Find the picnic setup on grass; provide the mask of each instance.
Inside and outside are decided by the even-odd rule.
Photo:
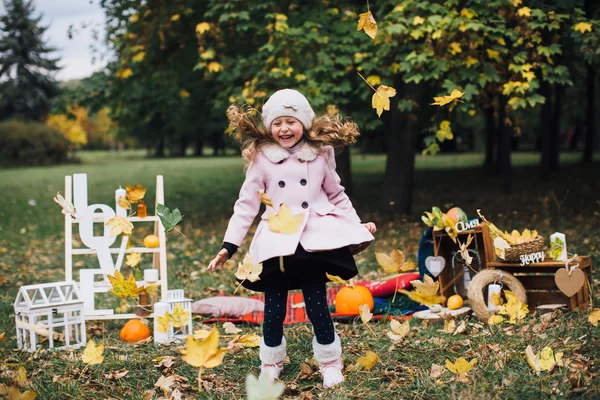
[[[171,210],[164,206],[165,195],[163,177],[157,175],[154,214],[149,216],[143,198],[147,190],[140,185],[116,186],[114,208],[106,204],[88,203],[95,193],[87,193],[87,174],[65,176],[65,197],[58,194],[55,200],[63,209],[65,242],[65,281],[22,286],[14,303],[18,348],[32,352],[44,348],[58,350],[86,346],[86,320],[126,320],[119,337],[127,343],[153,339],[155,343],[184,341],[193,334],[192,313],[203,315],[203,323],[232,322],[261,324],[263,317],[263,297],[234,295],[237,291],[203,299],[187,299],[183,289],[169,289],[168,281],[166,233],[175,230],[182,217],[178,209]],[[590,257],[568,253],[565,234],[557,232],[550,235],[548,248],[544,249],[544,236],[534,230],[505,232],[486,219],[479,209],[477,218],[469,219],[462,209],[455,207],[444,213],[436,206],[422,217],[426,228],[420,241],[415,263],[399,249],[388,254],[376,253],[376,259],[387,276],[379,281],[346,281],[336,276],[327,275],[334,285],[328,289],[327,300],[335,320],[347,322],[383,319],[393,321],[390,338],[400,339],[406,330],[399,322],[413,317],[428,323],[444,322],[444,330],[462,329],[453,321],[472,312],[475,317],[488,324],[515,323],[536,310],[543,313],[559,308],[587,311],[592,307],[591,265]],[[308,322],[301,293],[291,292],[288,298],[286,324]],[[236,275],[239,281],[258,279],[262,268],[248,253],[239,264]],[[143,246],[132,243],[133,228],[143,223],[153,232],[143,237]],[[96,268],[80,268],[78,277],[73,267],[75,257],[91,257]],[[278,225],[294,223],[291,215],[272,215]],[[140,269],[141,255],[152,255],[151,268]],[[133,301],[133,312],[122,312],[128,308],[126,301]],[[124,264],[132,269],[128,277],[123,270]],[[264,193],[256,193],[267,204]],[[255,346],[257,336],[247,343]],[[146,320],[153,320],[149,327]]]

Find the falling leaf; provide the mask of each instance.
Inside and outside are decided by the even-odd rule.
[[[367,350],[364,356],[357,359],[355,366],[354,365],[355,370],[361,370],[368,371],[372,369],[377,363],[380,359],[378,355],[374,352],[370,350]]]
[[[125,209],[129,210],[131,209],[131,205],[129,201],[124,196],[120,196],[117,202],[117,205]]]
[[[523,304],[515,294],[508,290],[504,290],[504,294],[507,300],[506,304],[498,306],[499,314],[509,316],[509,323],[516,324],[526,317],[529,311],[527,304]]]
[[[104,361],[104,356],[102,355],[104,348],[104,344],[99,344],[96,346],[94,340],[90,339],[87,344],[85,349],[81,357],[82,360],[85,364],[90,365],[100,364]]]
[[[526,17],[530,17],[531,15],[531,9],[528,7],[523,7],[517,10],[517,15],[519,16]]]
[[[266,206],[271,207],[273,207],[273,204],[271,198],[265,193],[263,189],[261,189],[261,190],[257,192],[261,202]]]
[[[360,313],[360,317],[363,323],[368,324],[368,322],[372,319],[373,315],[370,310],[370,308],[368,304],[362,304],[358,306]]]
[[[130,266],[132,268],[136,267],[140,262],[141,260],[141,256],[138,252],[132,251],[131,253],[127,255],[126,260],[126,265]]]
[[[133,224],[129,220],[119,216],[115,216],[106,222],[107,226],[111,227],[110,236],[116,236],[120,234],[131,235],[133,228]]]
[[[410,325],[408,320],[401,323],[395,319],[390,321],[391,332],[387,332],[387,336],[394,342],[398,342],[402,340],[407,336],[410,331]]]
[[[213,368],[221,365],[224,355],[229,350],[219,348],[219,332],[215,326],[212,331],[205,339],[200,342],[194,340],[193,336],[188,336],[187,338],[185,352],[186,353],[181,356],[184,361],[192,366],[199,368]]]
[[[300,214],[293,215],[290,209],[285,204],[281,204],[278,215],[276,215],[270,212],[268,216],[268,224],[271,231],[279,233],[288,234],[293,234],[298,232],[304,220],[304,214],[300,213]]]
[[[456,100],[461,101],[459,100],[465,93],[457,89],[454,89],[449,96],[444,96],[434,97],[434,102],[430,105],[435,105],[442,106],[446,105]]]
[[[210,30],[210,26],[209,23],[205,22],[202,22],[196,25],[196,33],[200,35],[201,35],[205,32],[209,31]]]
[[[60,193],[61,192],[57,192],[56,196],[53,200],[62,207],[62,213],[66,215],[70,215],[73,219],[77,218],[77,215],[76,210],[73,204],[72,203],[67,201]]]
[[[600,319],[600,308],[597,308],[592,311],[588,317],[588,321],[594,326],[598,326],[598,322]]]
[[[451,140],[453,139],[453,135],[452,131],[450,127],[450,121],[446,120],[443,120],[440,124],[439,128],[440,128],[436,133],[436,138],[439,142],[443,142],[446,140]]]
[[[128,199],[131,204],[135,204],[136,203],[140,200],[144,198],[147,189],[143,188],[141,184],[137,184],[136,188],[128,184],[126,185],[127,197]]]
[[[413,262],[406,262],[405,257],[403,252],[399,250],[393,250],[389,255],[382,253],[375,253],[376,259],[379,264],[383,269],[385,273],[392,273],[405,272],[410,271],[416,268],[416,264]]]
[[[558,353],[554,354],[553,350],[547,346],[542,349],[541,353],[534,353],[533,348],[529,344],[525,351],[526,357],[529,364],[532,368],[538,374],[542,371],[552,371],[553,368],[558,365],[562,366],[563,365],[562,361],[563,353]]]
[[[269,374],[263,374],[258,378],[251,374],[248,374],[246,378],[246,391],[248,400],[276,400],[282,395],[285,389],[284,383],[279,381],[274,381],[270,379]]]
[[[164,312],[166,313],[162,316],[154,316],[157,320],[157,327],[156,329],[161,332],[166,333],[168,332],[170,323],[170,316],[168,312]]]
[[[497,325],[501,323],[506,319],[500,315],[495,314],[495,315],[490,316],[488,320],[488,324],[494,326],[492,325]]]
[[[165,229],[166,234],[167,233],[173,230],[178,223],[182,221],[183,218],[180,211],[176,208],[172,211],[167,207],[162,204],[157,204],[156,210],[161,222]]]
[[[378,26],[376,21],[374,17],[370,11],[359,14],[359,19],[357,27],[357,31],[363,30],[372,39],[374,39],[376,35],[378,30]]]
[[[574,30],[578,31],[582,34],[584,34],[586,31],[591,32],[592,32],[592,24],[590,23],[581,22],[575,25],[574,26]]]
[[[226,322],[224,323],[223,324],[223,328],[227,334],[236,334],[242,332],[242,329],[237,328],[232,322]]]
[[[458,375],[465,373],[469,371],[474,367],[477,362],[477,357],[468,362],[465,358],[461,357],[453,363],[446,359],[446,368],[455,374]]]
[[[255,282],[260,280],[260,274],[262,273],[263,267],[262,263],[259,264],[255,263],[250,253],[247,253],[244,258],[242,262],[238,264],[238,268],[235,274],[236,278],[242,281],[247,280],[251,282]]]
[[[169,318],[173,327],[176,328],[180,328],[188,325],[190,313],[190,311],[185,310],[181,304],[177,303],[174,307],[173,311],[169,314]]]
[[[372,98],[372,108],[376,109],[379,118],[384,110],[389,111],[390,109],[390,98],[396,96],[396,89],[390,86],[381,85],[377,89]]]
[[[144,287],[138,287],[134,275],[130,275],[126,281],[123,275],[117,270],[114,271],[114,276],[108,275],[107,276],[112,286],[111,293],[120,298],[133,298],[138,297],[140,293],[144,292]]]

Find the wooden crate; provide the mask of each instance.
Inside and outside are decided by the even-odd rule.
[[[566,263],[558,261],[546,261],[523,266],[517,263],[508,263],[495,261],[487,263],[488,268],[493,268],[508,272],[513,275],[522,283],[526,290],[527,298],[527,302],[531,310],[541,304],[566,304],[572,310],[586,311],[590,306],[592,274],[591,260],[589,256],[578,256],[579,268],[584,272],[586,280],[582,288],[576,294],[569,298],[558,289],[555,282],[554,277],[557,270],[564,267]]]

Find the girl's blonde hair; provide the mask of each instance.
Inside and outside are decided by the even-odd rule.
[[[226,111],[229,122],[228,132],[240,143],[242,150],[242,155],[248,165],[254,159],[258,151],[263,145],[277,143],[267,128],[263,126],[259,111],[249,106],[241,107],[235,104],[231,104]],[[315,118],[310,129],[303,132],[303,137],[309,144],[318,149],[325,145],[330,145],[337,149],[356,142],[356,138],[360,135],[358,126],[348,118],[342,118],[340,114],[330,115],[326,114],[320,117]]]

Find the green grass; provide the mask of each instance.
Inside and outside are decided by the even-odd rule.
[[[185,289],[187,296],[198,300],[220,292],[231,294],[236,286],[232,269],[247,251],[247,242],[221,274],[206,274],[204,268],[218,250],[243,177],[241,159],[234,157],[208,158],[146,159],[143,150],[120,153],[100,152],[79,154],[83,164],[51,167],[0,170],[1,209],[0,214],[0,329],[7,337],[0,344],[0,383],[13,385],[18,367],[25,367],[31,388],[42,399],[94,398],[141,399],[146,391],[155,391],[149,398],[160,398],[160,390],[152,385],[163,375],[175,374],[188,380],[176,385],[186,398],[221,399],[245,399],[244,379],[247,373],[258,373],[258,349],[248,349],[228,354],[222,366],[204,372],[205,392],[197,393],[197,371],[180,360],[176,346],[125,345],[117,338],[122,321],[88,321],[88,336],[106,345],[104,364],[86,368],[79,358],[81,351],[17,353],[12,303],[20,285],[64,280],[64,246],[63,219],[58,206],[52,200],[57,191],[64,193],[64,175],[80,172],[88,173],[90,202],[112,204],[117,186],[140,183],[148,188],[148,204],[152,204],[156,174],[164,175],[166,206],[179,208],[184,215],[183,237],[172,231],[168,236],[169,287]],[[338,324],[337,329],[343,339],[345,366],[350,366],[370,348],[382,358],[372,371],[345,371],[346,384],[327,392],[322,398],[348,399],[429,398],[592,398],[600,396],[599,355],[600,328],[589,325],[586,313],[566,312],[544,323],[537,314],[511,329],[485,327],[472,317],[465,333],[457,335],[442,333],[439,325],[425,326],[412,319],[410,339],[396,346],[386,337],[387,323],[372,323],[375,336],[362,324]],[[417,159],[413,214],[408,216],[384,215],[379,210],[378,197],[382,189],[384,156],[353,156],[354,204],[363,219],[378,223],[377,242],[356,258],[362,276],[371,279],[381,277],[373,254],[399,248],[414,259],[424,226],[419,216],[436,204],[445,210],[458,204],[473,218],[477,208],[502,229],[535,228],[546,237],[555,231],[565,232],[570,252],[591,255],[593,266],[598,264],[599,233],[600,187],[598,164],[579,166],[577,154],[562,154],[560,169],[547,184],[537,180],[538,154],[520,153],[514,155],[514,194],[504,195],[499,177],[486,177],[481,169],[481,154],[443,155]],[[311,360],[310,342],[312,335],[310,325],[286,327],[290,360],[281,379],[286,383],[285,398],[315,398],[322,393],[317,370]],[[529,343],[538,351],[547,345],[563,353],[571,366],[535,375],[525,361],[524,350]],[[432,364],[442,365],[459,357],[478,358],[477,366],[467,375],[468,383],[459,382],[448,370],[438,379],[429,377]],[[175,365],[165,371],[153,366],[153,358],[169,355],[176,357]],[[94,266],[93,258],[80,256],[75,264],[77,268]],[[104,374],[124,369],[130,372],[121,379],[108,379]],[[139,244],[148,230],[136,228],[132,239]],[[310,364],[314,373],[301,375],[300,363]],[[258,327],[243,327],[244,333],[261,332]],[[196,329],[202,321],[195,319]]]

